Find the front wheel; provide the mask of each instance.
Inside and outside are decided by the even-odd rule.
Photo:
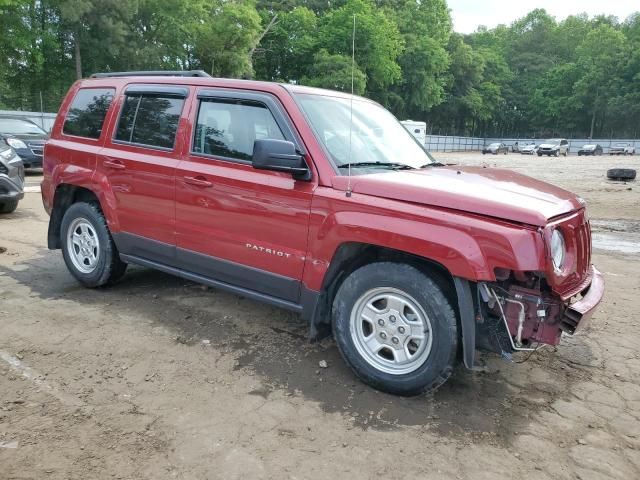
[[[440,286],[430,277],[411,265],[391,262],[381,262],[367,265],[353,272],[341,285],[333,302],[332,317],[333,333],[341,355],[357,376],[372,387],[386,392],[403,395],[412,395],[435,389],[444,383],[452,373],[457,352],[458,330],[455,313]]]
[[[104,216],[96,204],[82,202],[71,205],[64,214],[61,225],[61,242],[63,257],[67,267],[73,276],[82,284],[87,287],[93,288],[116,282],[124,275],[127,264],[121,261],[117,250],[107,226]]]

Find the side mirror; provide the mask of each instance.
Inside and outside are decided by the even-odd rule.
[[[289,173],[295,178],[301,180],[311,180],[311,173],[302,155],[297,152],[294,144],[290,141],[271,139],[257,139],[254,143],[252,162],[252,166],[257,169],[276,171]]]

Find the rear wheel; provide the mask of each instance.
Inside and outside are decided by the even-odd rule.
[[[62,220],[61,229],[61,242],[63,257],[68,269],[77,280],[85,286],[93,288],[116,282],[123,276],[126,270],[127,264],[121,261],[103,215],[96,204],[80,202],[74,204],[67,209]]]
[[[455,313],[440,287],[429,277],[411,265],[388,262],[368,264],[353,272],[340,287],[334,300],[332,313],[333,333],[342,356],[359,378],[373,387],[386,392],[403,395],[412,395],[437,388],[447,380],[453,371],[457,348],[458,331]]]
[[[9,201],[0,202],[0,214],[8,214],[14,212],[17,208],[18,204],[18,200],[7,200]]]

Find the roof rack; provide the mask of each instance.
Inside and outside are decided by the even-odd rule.
[[[140,71],[118,72],[95,73],[91,75],[91,78],[103,78],[118,77],[141,76],[166,76],[189,77],[212,77],[203,70],[190,70],[188,71]]]

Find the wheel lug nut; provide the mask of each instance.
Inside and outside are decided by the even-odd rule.
[[[399,339],[397,337],[393,337],[392,340],[392,341],[394,344],[398,344],[399,343]]]
[[[401,327],[398,328],[398,330],[400,334],[404,334],[405,332],[405,328],[401,326]]]
[[[389,318],[390,322],[393,323],[396,321],[396,317],[393,315],[392,314]]]
[[[385,323],[383,319],[379,319],[378,322],[378,323],[380,326],[384,326]]]
[[[380,335],[380,336],[382,339],[386,339],[387,337],[386,333],[385,332],[381,332]]]

